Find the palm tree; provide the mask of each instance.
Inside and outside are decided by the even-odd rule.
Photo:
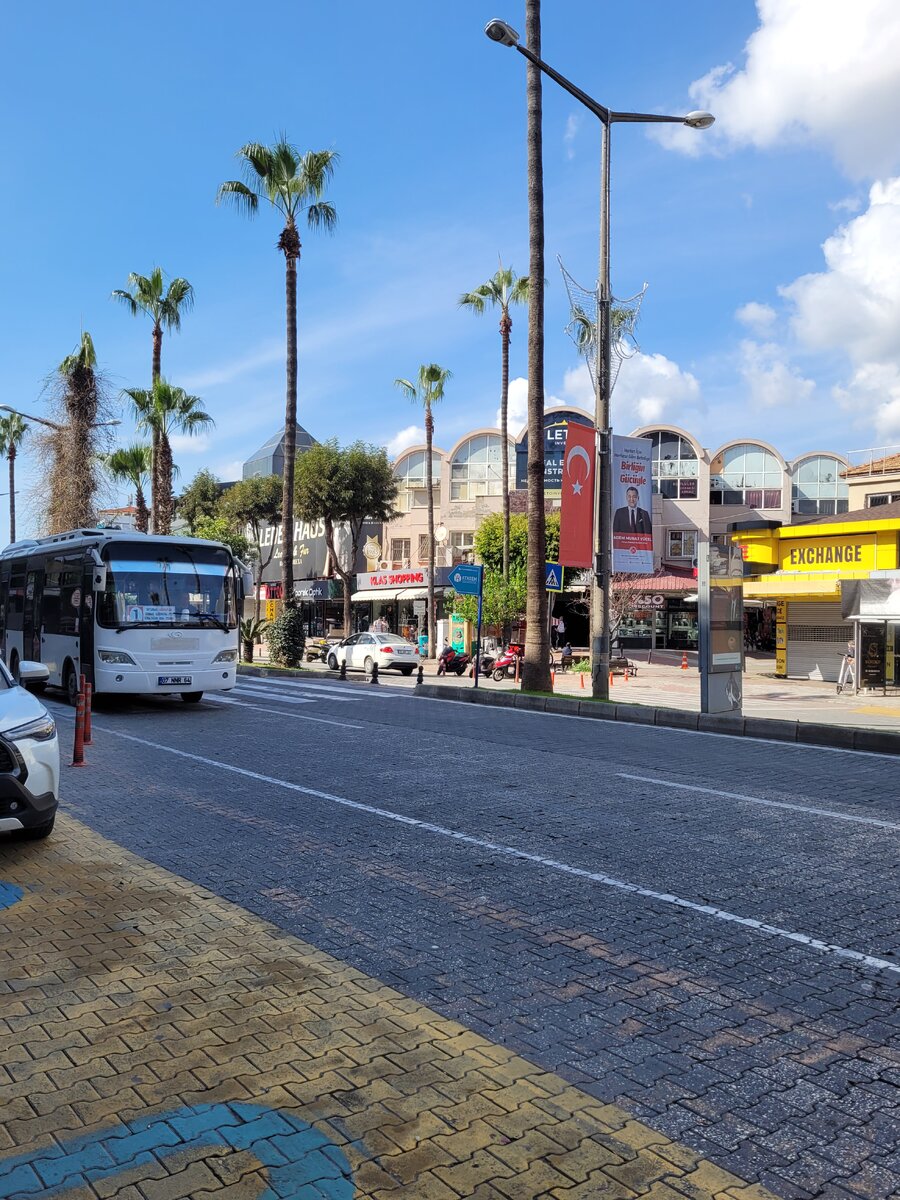
[[[152,467],[152,451],[150,446],[142,444],[134,444],[128,447],[119,448],[109,454],[102,456],[102,460],[109,474],[117,481],[133,487],[136,507],[135,530],[144,533],[148,532],[149,516],[144,493]]]
[[[501,427],[503,442],[502,478],[503,502],[503,573],[505,580],[509,578],[510,531],[508,428],[509,348],[512,323],[509,311],[511,305],[528,303],[529,277],[518,277],[512,268],[504,268],[501,261],[499,270],[487,281],[471,292],[462,294],[458,304],[481,316],[487,306],[500,309],[500,329],[502,354],[501,397]]]
[[[528,361],[528,487],[527,505],[528,535],[526,611],[526,644],[523,668],[523,689],[549,692],[551,685],[546,592],[544,574],[546,551],[546,530],[544,496],[544,441],[543,424],[544,402],[544,304],[543,287],[532,288],[529,306]],[[527,120],[527,165],[529,217],[529,279],[544,280],[544,215],[542,161],[542,94],[540,69],[529,61],[526,72]],[[541,18],[540,0],[526,0],[526,44],[537,57],[541,52]]]
[[[297,224],[304,212],[308,228],[333,231],[337,221],[336,209],[324,196],[339,156],[332,150],[300,152],[282,136],[272,146],[252,142],[241,147],[237,155],[243,169],[244,181],[234,180],[223,183],[217,192],[217,203],[227,199],[250,217],[256,214],[261,199],[271,204],[284,224],[277,246],[286,259],[286,388],[282,522],[282,599],[285,606],[294,607],[293,568],[294,552],[293,531],[297,404],[297,262],[300,257],[301,245]]]
[[[428,560],[429,570],[428,593],[428,658],[435,657],[436,640],[435,579],[435,548],[432,464],[432,451],[434,427],[432,407],[443,398],[445,382],[453,376],[450,371],[435,364],[422,364],[419,369],[416,383],[402,378],[395,379],[395,383],[412,403],[423,406],[425,415],[426,447],[426,478],[428,502]]]
[[[128,277],[129,290],[115,289],[111,296],[123,303],[135,317],[140,313],[149,316],[153,322],[152,333],[152,363],[151,386],[161,377],[161,354],[163,333],[164,329],[180,331],[182,312],[192,308],[194,301],[193,287],[186,279],[179,277],[170,280],[168,287],[164,286],[163,271],[158,267],[154,267],[149,278],[133,272]],[[157,445],[154,436],[151,451],[152,459],[150,475],[151,485],[151,521],[156,532],[156,494],[157,490],[155,464]]]
[[[161,378],[149,389],[125,389],[123,393],[131,400],[138,428],[156,436],[157,445],[156,466],[157,500],[155,532],[165,535],[170,533],[174,511],[173,480],[174,470],[170,438],[173,433],[193,435],[214,424],[213,418],[203,409],[203,402],[198,396],[190,395]]]
[[[58,374],[62,389],[62,405],[66,422],[53,430],[51,451],[49,532],[54,533],[91,525],[95,519],[94,502],[97,488],[96,463],[96,438],[97,418],[100,406],[100,383],[98,379],[96,351],[90,334],[83,331],[78,348],[59,363]]]
[[[7,454],[9,469],[9,512],[10,544],[16,541],[15,462],[18,448],[21,444],[27,429],[26,423],[19,413],[11,413],[0,418],[0,454]]]

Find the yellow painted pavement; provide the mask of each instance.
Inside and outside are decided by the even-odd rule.
[[[637,1196],[653,1200],[765,1200],[770,1194],[703,1160],[692,1151],[525,1060],[223,900],[119,848],[70,818],[59,818],[55,836],[45,844],[0,843],[0,880],[23,888],[22,898],[0,913],[0,1198],[62,1196],[69,1200],[175,1200],[186,1197],[232,1200],[282,1196],[297,1200],[349,1200],[354,1197],[430,1200],[626,1200]]]

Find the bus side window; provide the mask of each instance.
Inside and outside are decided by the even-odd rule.
[[[0,645],[5,651],[5,637],[7,621],[7,610],[9,603],[10,562],[3,562],[0,566]]]
[[[21,631],[23,627],[23,620],[25,585],[25,561],[18,561],[11,564],[7,626],[9,630]]]
[[[46,565],[45,581],[42,608],[42,620],[44,632],[53,635],[63,632],[60,628],[60,589],[62,569],[61,564],[57,561],[49,560]]]

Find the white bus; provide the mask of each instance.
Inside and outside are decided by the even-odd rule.
[[[49,669],[49,684],[62,688],[74,704],[82,673],[97,694],[178,695],[187,703],[198,702],[205,691],[222,691],[234,688],[239,645],[238,626],[247,571],[224,544],[192,538],[167,537],[104,529],[81,529],[35,540],[15,542],[0,553],[0,650],[15,678],[21,661],[38,660]]]

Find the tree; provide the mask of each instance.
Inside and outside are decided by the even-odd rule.
[[[144,490],[149,479],[152,465],[152,453],[150,445],[134,444],[129,447],[119,448],[109,454],[103,455],[101,460],[113,479],[134,489],[134,502],[136,510],[135,528],[138,532],[147,533],[149,524],[149,511],[146,504]]]
[[[505,627],[521,618],[525,610],[526,594],[526,578],[524,568],[512,566],[507,578],[500,570],[486,568],[484,572],[482,614],[483,627]],[[453,611],[460,614],[474,625],[477,621],[477,596],[452,593],[449,598]]]
[[[230,521],[225,516],[205,516],[200,518],[191,532],[191,536],[201,539],[220,542],[228,546],[237,559],[246,560],[249,550],[249,542],[246,536]]]
[[[398,484],[385,449],[357,442],[341,450],[335,439],[312,447],[303,454],[297,463],[296,504],[298,516],[307,521],[323,520],[327,547],[336,571],[343,581],[345,634],[350,634],[352,574],[358,555],[365,520],[388,521],[398,515],[395,506]],[[345,524],[348,534],[348,561],[342,562],[336,543],[336,530]]]
[[[117,289],[112,292],[112,297],[125,305],[134,316],[141,314],[151,317],[152,323],[152,361],[151,386],[161,378],[161,354],[164,329],[178,331],[181,327],[181,315],[193,307],[194,293],[192,285],[185,278],[175,277],[165,288],[162,268],[154,267],[149,277],[132,272],[127,279],[130,290]],[[153,531],[157,532],[156,509],[157,484],[156,471],[157,441],[154,434],[151,452],[151,520]]]
[[[102,408],[102,385],[98,374],[95,348],[89,333],[83,332],[77,349],[63,359],[56,371],[54,383],[55,401],[54,411],[59,417],[59,424],[51,423],[51,431],[38,437],[38,444],[49,463],[49,487],[45,523],[47,532],[51,534],[95,524],[95,499],[98,485],[97,468],[101,454],[97,420]]]
[[[524,689],[536,691],[549,691],[551,687],[547,610],[544,570],[545,557],[544,454],[543,414],[544,410],[544,289],[536,285],[531,292],[529,308],[528,357],[528,543],[526,624],[526,642],[522,676]],[[529,220],[529,279],[544,280],[544,216],[542,162],[542,90],[540,69],[529,60],[526,70],[527,122],[527,165]],[[526,0],[526,44],[537,57],[541,55],[541,0]]]
[[[293,583],[293,541],[297,403],[297,264],[302,249],[296,222],[305,213],[308,228],[333,231],[338,220],[333,203],[325,199],[325,192],[338,160],[338,154],[332,150],[310,151],[302,154],[282,136],[272,146],[248,142],[237,153],[245,179],[228,181],[220,185],[216,203],[227,200],[251,217],[257,212],[260,200],[268,202],[285,223],[276,247],[284,254],[286,267],[286,389],[282,518],[282,596],[284,605],[293,606],[295,602]]]
[[[174,510],[173,481],[174,468],[170,440],[172,433],[193,435],[214,424],[213,418],[203,409],[202,400],[160,378],[151,389],[125,389],[123,394],[130,398],[139,429],[146,431],[155,436],[158,447],[156,461],[158,490],[155,533],[169,534]]]
[[[501,572],[503,560],[503,531],[501,514],[494,513],[484,518],[474,534],[474,549],[478,560],[491,570]],[[526,514],[513,514],[510,523],[510,570],[526,572],[528,545],[528,520]],[[547,561],[558,561],[560,516],[557,511],[546,515],[546,551]]]
[[[433,363],[420,365],[416,383],[402,378],[395,379],[395,384],[413,404],[422,405],[425,415],[426,447],[426,472],[428,527],[428,553],[429,575],[427,604],[428,644],[428,658],[436,657],[435,559],[434,507],[432,469],[432,452],[434,428],[432,407],[443,398],[445,382],[453,376],[450,371]]]
[[[208,469],[201,469],[175,502],[175,508],[178,515],[187,521],[191,535],[196,536],[196,526],[199,522],[216,517],[219,513],[221,490],[217,477]]]
[[[471,292],[462,294],[458,305],[469,309],[479,315],[483,314],[487,305],[501,311],[499,327],[502,353],[500,422],[504,449],[502,464],[503,515],[503,573],[505,578],[509,579],[509,529],[510,517],[509,494],[508,421],[509,350],[512,322],[509,311],[511,305],[528,303],[529,277],[518,277],[512,268],[504,268],[501,261],[499,270],[487,281]]]
[[[237,482],[225,492],[221,499],[219,507],[221,514],[233,522],[241,525],[249,531],[249,550],[254,565],[255,583],[255,620],[259,623],[261,610],[260,585],[265,571],[270,564],[276,548],[275,527],[281,517],[282,501],[282,480],[276,475],[254,477]],[[271,527],[272,535],[267,545],[263,545],[264,530]]]
[[[8,458],[9,478],[9,514],[10,544],[16,541],[16,511],[15,464],[18,448],[21,444],[27,431],[26,422],[19,413],[11,413],[0,418],[0,454],[6,454]]]

